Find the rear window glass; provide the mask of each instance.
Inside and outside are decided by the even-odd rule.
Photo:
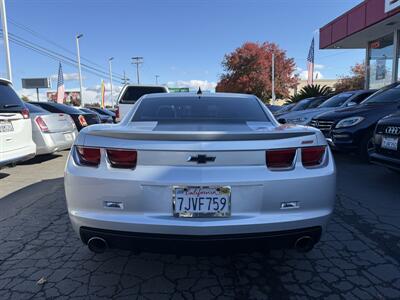
[[[295,104],[291,110],[292,111],[297,111],[306,109],[311,103],[312,100],[310,99],[306,99],[302,100]]]
[[[314,100],[313,100],[309,106],[307,107],[308,109],[315,108],[319,106],[326,101],[326,98],[318,98]]]
[[[162,87],[155,87],[135,86],[129,86],[131,87],[127,87],[124,93],[119,102],[121,104],[133,104],[141,97],[146,94],[161,93],[165,93],[167,92],[166,88]]]
[[[48,111],[38,106],[33,105],[29,103],[27,103],[25,104],[28,109],[31,113],[48,113]]]
[[[74,107],[62,104],[56,103],[34,103],[32,104],[37,105],[51,112],[57,113],[76,114],[80,114],[81,112],[80,110]]]
[[[341,93],[330,98],[319,107],[339,107],[343,105],[348,99],[354,95],[354,93]]]
[[[269,122],[269,119],[256,98],[241,98],[191,97],[180,97],[178,98],[168,97],[162,98],[148,98],[143,100],[140,104],[131,121],[158,121],[189,122],[200,122],[204,121],[217,122],[246,122],[250,121],[259,122]]]
[[[0,111],[8,111],[13,110],[24,107],[24,103],[22,101],[18,96],[16,93],[8,84],[0,83]]]

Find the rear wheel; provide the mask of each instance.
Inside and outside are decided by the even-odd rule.
[[[361,160],[365,162],[369,162],[370,160],[370,154],[374,152],[375,150],[375,145],[373,139],[373,134],[372,132],[368,132],[368,133],[364,135],[359,146],[359,153]]]

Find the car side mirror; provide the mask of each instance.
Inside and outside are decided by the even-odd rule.
[[[286,120],[282,118],[281,118],[277,120],[279,121],[278,122],[282,124],[286,124]]]
[[[348,102],[346,106],[348,107],[351,107],[357,105],[357,103],[355,102],[350,102],[349,103]]]

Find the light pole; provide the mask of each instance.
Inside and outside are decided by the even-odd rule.
[[[81,66],[80,57],[80,53],[79,40],[82,36],[83,38],[83,34],[80,34],[76,36],[76,40],[77,54],[78,74],[79,78],[80,90],[81,101],[81,105],[83,105],[83,99],[84,99],[83,95],[82,80]]]
[[[112,69],[112,61],[114,58],[115,57],[110,57],[108,61],[109,61],[109,68],[110,84],[110,95],[112,107],[114,108],[113,91],[113,86]]]
[[[138,86],[140,83],[140,82],[139,65],[143,63],[143,57],[142,57],[136,56],[138,57],[132,57],[133,62],[132,63],[132,64],[136,64],[137,81]]]
[[[272,56],[272,80],[271,78],[272,84],[272,105],[275,105],[276,98],[275,91],[275,53],[273,53]]]
[[[159,75],[155,75],[155,82],[157,86],[158,84],[158,78],[161,76]]]
[[[12,81],[12,74],[10,56],[9,45],[8,34],[7,21],[5,4],[4,0],[0,0],[0,7],[2,23],[3,36],[5,52],[7,73],[8,80]]]

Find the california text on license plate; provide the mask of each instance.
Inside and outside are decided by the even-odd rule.
[[[10,132],[14,130],[14,129],[11,122],[6,121],[4,122],[0,122],[0,132]]]
[[[231,214],[231,188],[226,186],[218,187],[173,187],[173,214],[177,217],[229,217]]]
[[[398,148],[398,138],[384,137],[383,136],[381,147],[385,149],[394,150],[396,151]]]

